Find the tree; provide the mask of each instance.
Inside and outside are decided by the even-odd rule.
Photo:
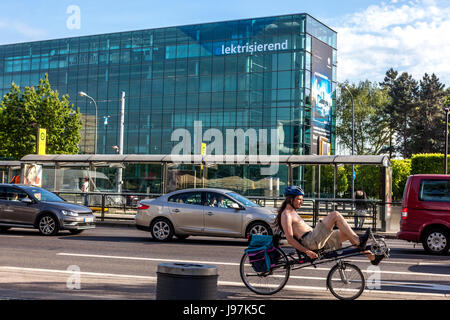
[[[441,151],[443,147],[443,137],[445,128],[443,106],[445,95],[444,86],[434,74],[430,76],[426,73],[419,83],[415,80],[406,72],[398,76],[398,72],[391,68],[386,72],[386,76],[384,82],[380,83],[381,87],[387,91],[392,100],[392,104],[386,108],[386,112],[392,132],[392,137],[395,138],[395,143],[391,143],[389,150],[390,156],[395,152],[402,154],[405,159],[411,157],[412,154],[425,152],[432,153]]]
[[[63,95],[60,100],[58,91],[53,91],[50,86],[47,74],[44,79],[41,79],[38,87],[25,87],[22,93],[20,87],[13,83],[11,89],[4,97],[0,104],[0,156],[19,159],[25,155],[36,153],[36,136],[38,127],[47,129],[47,153],[52,154],[70,154],[78,152],[78,144],[81,138],[81,115],[78,109],[75,110],[73,106],[69,104],[69,95]]]
[[[391,152],[395,151],[401,153],[405,159],[410,157],[412,153],[410,147],[412,135],[415,129],[412,124],[413,120],[412,118],[415,112],[417,112],[419,87],[417,81],[412,78],[412,76],[405,72],[398,76],[398,73],[391,68],[386,73],[385,81],[380,84],[388,93],[392,100],[392,104],[387,109],[390,125],[396,139],[394,145],[393,143]]]
[[[444,145],[443,139],[445,130],[444,103],[445,95],[444,86],[433,73],[430,77],[426,72],[420,83],[418,95],[418,104],[415,108],[415,112],[411,115],[411,141],[410,150],[411,154],[422,153],[433,153],[442,152]]]
[[[411,157],[412,154],[409,146],[411,139],[411,134],[414,130],[411,125],[412,114],[416,109],[417,105],[418,85],[417,81],[412,78],[408,73],[404,72],[396,79],[393,90],[393,96],[392,96],[396,110],[396,118],[398,137],[397,142],[399,146],[398,151],[402,154],[404,159]]]
[[[396,130],[396,121],[397,115],[394,103],[393,104],[393,99],[390,99],[390,103],[386,105],[385,110],[385,118],[389,125],[389,144],[384,151],[388,152],[390,159],[395,152],[396,148],[394,141],[394,137]],[[398,72],[391,68],[385,74],[384,82],[380,83],[381,88],[390,96],[392,97],[393,88],[398,75]]]
[[[334,165],[320,165],[321,185],[321,193],[323,198],[323,193],[327,194],[330,198],[333,194],[334,180]],[[337,167],[336,186],[336,190],[337,194],[343,194],[348,190],[349,186],[349,182],[346,171],[344,166]]]
[[[356,85],[345,84],[352,94],[354,103],[355,127],[355,153],[359,155],[370,154],[376,155],[381,153],[385,150],[389,140],[389,125],[385,118],[385,109],[390,103],[390,99],[386,91],[379,88],[377,84],[371,82],[367,80]],[[352,141],[352,104],[350,95],[347,92],[341,91],[342,93],[337,100],[336,116],[337,120],[336,133],[340,141],[346,148],[351,149]]]

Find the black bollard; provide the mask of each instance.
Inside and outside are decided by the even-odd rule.
[[[217,299],[217,284],[218,274],[216,266],[208,265],[184,263],[164,263],[158,265],[157,274],[157,281],[156,300],[213,300]]]

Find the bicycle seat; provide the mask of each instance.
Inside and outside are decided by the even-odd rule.
[[[282,232],[278,232],[278,233],[273,234],[273,245],[277,247],[279,246],[280,241],[282,238]]]

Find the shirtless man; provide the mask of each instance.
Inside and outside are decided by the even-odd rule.
[[[370,228],[366,230],[364,235],[358,236],[351,228],[340,213],[336,211],[332,212],[326,217],[320,221],[314,229],[305,223],[296,211],[302,206],[304,193],[301,188],[294,186],[286,188],[285,193],[286,198],[279,210],[276,220],[276,224],[283,230],[288,243],[299,251],[304,253],[311,259],[315,259],[319,256],[313,250],[324,248],[328,250],[336,250],[342,247],[342,243],[348,240],[354,245],[364,252],[373,265],[378,265],[384,256],[376,256],[368,251],[364,251],[370,234]],[[337,226],[338,230],[333,230],[334,226]]]

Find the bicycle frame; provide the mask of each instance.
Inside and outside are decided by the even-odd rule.
[[[318,258],[313,260],[293,248],[296,251],[288,254],[284,251],[288,259],[288,263],[293,271],[294,270],[300,269],[305,267],[314,266],[325,263],[336,261],[340,263],[342,259],[366,254],[364,252],[368,250],[374,254],[384,254],[387,258],[389,255],[389,249],[383,239],[384,238],[376,239],[373,233],[370,233],[370,238],[374,244],[367,246],[363,252],[358,248],[357,248],[352,245],[345,247],[341,248],[337,250],[327,252],[323,251],[323,249],[316,252],[318,254]],[[293,256],[297,254],[299,258],[298,260]],[[303,261],[301,258],[303,255]]]
[[[288,259],[288,263],[292,270],[296,270],[311,266],[315,267],[318,265],[331,262],[338,261],[338,263],[343,259],[361,255],[365,254],[359,249],[352,246],[348,246],[337,250],[326,252],[320,251],[316,253],[320,256],[316,259],[312,260],[307,257],[305,257],[303,261],[300,256],[297,258],[294,256],[300,254],[296,251],[289,253],[282,249],[285,253]],[[365,250],[370,250],[372,246],[368,246]]]

